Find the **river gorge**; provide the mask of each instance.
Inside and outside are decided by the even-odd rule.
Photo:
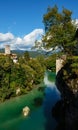
[[[43,90],[45,91],[41,91],[36,88],[34,89],[28,94],[11,99],[0,104],[0,130],[54,130],[57,124],[55,120],[52,116],[52,108],[60,98],[60,94],[56,87],[54,81],[55,83],[55,73],[47,72],[45,74],[43,83],[39,86],[45,89]],[[22,109],[26,106],[28,106],[30,108],[30,112],[28,116],[26,117],[23,116]],[[39,99],[43,100],[42,101],[38,103],[40,104],[34,103],[34,99]],[[38,101],[40,100],[36,100]]]

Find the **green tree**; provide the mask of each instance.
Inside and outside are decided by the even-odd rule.
[[[51,70],[53,72],[57,71],[56,70],[56,54],[54,54],[50,56],[45,59],[45,63],[46,69]]]
[[[30,56],[28,51],[25,51],[24,56],[25,61],[29,61],[30,60]]]
[[[76,43],[76,40],[74,40],[74,36],[76,31],[76,26],[73,24],[71,16],[72,16],[72,12],[70,10],[63,8],[62,12],[60,13],[57,6],[55,5],[52,9],[50,6],[47,10],[47,11],[46,15],[45,13],[43,17],[43,21],[45,28],[45,36],[43,36],[43,39],[42,39],[45,44],[45,47],[50,48],[48,47],[52,48],[53,46],[54,50],[56,46],[61,49],[64,53],[71,54],[74,52]]]
[[[34,84],[38,84],[43,80],[44,74],[45,69],[40,65],[42,64],[38,61],[39,60],[35,58],[35,59],[30,60],[29,65],[35,72],[35,77]]]

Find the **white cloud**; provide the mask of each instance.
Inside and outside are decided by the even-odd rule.
[[[78,29],[78,19],[74,19],[76,20],[72,20],[72,22]]]
[[[2,34],[4,33],[0,33],[0,42],[8,41],[14,39],[14,38],[13,34],[8,32],[9,33]]]
[[[76,19],[76,24],[78,24],[78,19]]]
[[[19,37],[17,37],[15,42],[17,43],[15,44],[21,44],[23,40]]]
[[[26,35],[22,38],[20,37],[16,37],[11,33],[5,33],[7,34],[0,33],[0,48],[4,48],[5,43],[6,44],[9,44],[10,45],[12,50],[14,49],[18,49],[22,50],[29,49],[33,46],[34,46],[34,44],[35,40],[40,39],[43,33],[44,33],[43,29],[36,29],[34,30],[30,33]]]
[[[25,36],[24,37],[24,43],[28,45],[28,43],[32,44],[33,45],[36,39],[40,38],[43,33],[43,29],[36,29],[29,34]]]
[[[77,18],[75,22],[77,27],[78,29],[78,20]]]

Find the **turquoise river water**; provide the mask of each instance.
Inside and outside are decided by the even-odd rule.
[[[60,95],[59,92],[56,87],[54,83],[55,74],[54,74],[50,72],[46,72],[44,78],[44,84],[42,84],[42,88],[44,85],[46,86],[44,92],[45,90],[44,95],[42,91],[38,91],[38,89],[35,89],[33,90],[28,94],[18,97],[12,99],[0,104],[0,130],[54,130],[55,127],[57,123],[56,122],[53,118],[52,115],[51,110],[52,112],[52,108],[56,102],[60,99]],[[25,106],[29,106],[30,110],[30,114],[26,117],[23,116],[22,110]],[[34,103],[34,99],[36,98],[39,97],[43,98],[43,101],[41,106],[35,106]]]

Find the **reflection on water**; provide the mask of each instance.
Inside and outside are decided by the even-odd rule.
[[[43,100],[43,102],[41,106],[35,106],[34,103],[34,99],[37,99],[37,97],[43,97],[42,91],[38,91],[37,89],[34,90],[28,94],[17,98],[12,99],[4,103],[0,104],[0,130],[54,130],[54,129],[56,126],[56,122],[52,116],[52,107],[54,107],[55,103],[60,99],[60,95],[56,88],[55,84],[53,83],[54,73],[52,76],[51,71],[49,74],[49,72],[45,74],[44,81],[45,86],[46,84],[45,92],[45,96]],[[22,110],[23,107],[27,105],[28,106],[29,106],[31,111],[28,117],[23,117]],[[50,76],[50,81],[49,79]],[[52,78],[52,82],[51,80]]]
[[[52,114],[55,119],[57,120],[58,124],[56,126],[55,130],[78,130],[78,100],[77,103],[77,107],[76,104],[69,103],[63,102],[65,101],[61,100],[57,102],[52,110]]]
[[[46,89],[45,90],[45,96],[46,94],[44,101],[44,105],[43,103],[44,107],[44,114],[46,119],[45,130],[54,130],[54,129],[56,126],[56,122],[52,116],[52,108],[55,104],[60,98],[60,94],[55,85],[55,83],[48,80],[48,74],[50,73],[46,73],[45,76],[44,81],[45,85],[47,85]]]
[[[58,73],[56,77],[56,83],[59,90],[61,94],[61,99],[58,101],[56,103],[52,109],[52,114],[55,119],[58,123],[55,128],[55,130],[78,130],[78,93],[77,89],[78,85],[76,81],[75,83],[75,78],[77,80],[74,74],[74,78],[72,73],[72,76],[67,75],[70,77],[68,78],[67,76],[67,83],[66,80],[62,77],[64,77],[63,73],[63,69],[64,69],[63,67]],[[70,65],[68,69],[70,70],[70,72],[68,73],[69,75],[71,71],[70,68],[71,68]],[[67,70],[67,69],[66,67],[65,69]],[[67,67],[67,65],[65,66]],[[72,82],[73,80],[74,82]]]
[[[51,94],[53,94],[53,88],[56,91],[54,93],[56,93],[59,97],[60,93],[55,85],[55,82],[52,80],[51,79],[53,79],[52,77],[55,77],[55,74],[52,73],[51,72],[48,72],[48,73],[47,72],[45,73],[45,77],[44,77],[44,83],[47,87],[46,89],[48,91],[48,88],[52,89]],[[50,77],[50,80],[49,80],[49,77]],[[50,73],[51,73],[51,74]],[[51,80],[51,81],[50,80]],[[58,93],[58,94],[57,94]]]

